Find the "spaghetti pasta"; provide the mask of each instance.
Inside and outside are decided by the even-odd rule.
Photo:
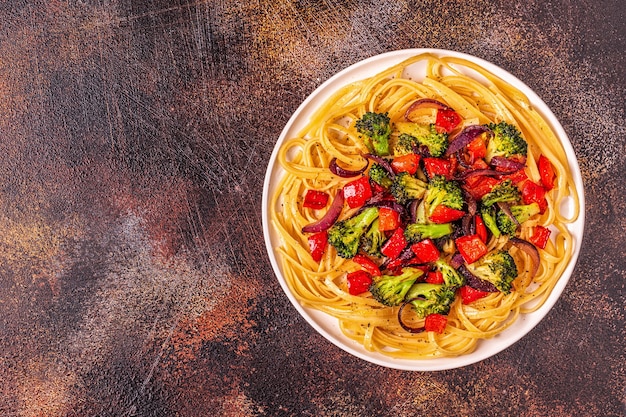
[[[443,57],[425,53],[414,56],[367,79],[357,81],[340,89],[322,104],[299,133],[282,144],[276,159],[285,172],[270,199],[270,221],[282,240],[277,252],[285,281],[293,295],[302,305],[316,309],[336,318],[343,335],[363,345],[366,350],[397,358],[416,359],[463,355],[473,352],[481,339],[491,338],[509,327],[519,316],[537,310],[546,300],[572,257],[573,239],[567,226],[578,218],[580,210],[579,198],[563,147],[548,123],[531,105],[527,97],[519,90],[473,62],[457,57]],[[506,236],[493,237],[486,243],[490,250],[507,247],[514,259],[519,272],[510,293],[494,292],[469,304],[464,304],[457,298],[450,308],[445,332],[408,333],[398,321],[399,306],[386,306],[373,299],[368,292],[355,296],[346,290],[346,274],[359,269],[358,265],[337,255],[333,247],[328,247],[319,261],[313,260],[303,227],[318,220],[325,212],[303,207],[302,200],[307,190],[314,189],[336,195],[348,181],[330,172],[328,168],[333,157],[346,169],[358,170],[368,162],[364,155],[369,152],[355,128],[355,122],[368,112],[388,113],[392,124],[402,121],[407,110],[415,101],[423,98],[435,99],[455,110],[462,118],[460,129],[469,125],[506,122],[517,126],[528,144],[525,173],[529,180],[540,183],[541,178],[535,163],[542,154],[551,161],[556,178],[554,189],[546,193],[547,210],[523,223],[518,235],[522,239],[530,239],[533,227],[540,226],[551,229],[552,237],[539,252],[540,264],[536,274],[531,274],[533,260],[523,251],[510,245]],[[425,108],[417,117],[427,121],[433,119],[435,112]],[[340,218],[350,218],[359,208],[344,207]],[[410,69],[418,64],[426,68],[421,77],[416,77]],[[573,206],[568,214],[560,213],[560,207],[566,199]]]

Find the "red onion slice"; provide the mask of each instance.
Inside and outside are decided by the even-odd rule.
[[[486,132],[490,132],[490,129],[485,126],[481,125],[472,125],[468,126],[461,131],[450,144],[447,149],[445,153],[446,156],[452,155],[459,150],[463,148],[473,140],[480,135]]]
[[[463,153],[462,154],[461,150],[459,150],[454,154],[459,165],[463,168],[467,169],[471,169],[471,166],[466,160]]]
[[[499,202],[495,203],[497,204],[499,208],[512,222],[518,226],[520,226],[520,224],[516,217],[512,214],[511,209],[509,204],[505,202]]]
[[[388,199],[388,195],[384,192],[376,192],[371,198],[366,201],[365,206],[370,205],[375,205],[383,201]]]
[[[525,167],[525,162],[517,161],[512,160],[507,158],[498,156],[491,157],[490,165],[494,167],[503,168],[509,170],[517,171]]]
[[[456,252],[450,260],[450,267],[451,265],[454,269],[458,269],[464,262],[464,260],[462,256],[459,252]]]
[[[403,303],[400,307],[398,311],[398,321],[401,327],[406,331],[412,333],[420,333],[424,331],[426,329],[423,326],[418,328],[409,326],[402,321],[402,314],[404,310],[405,307],[413,301],[414,300],[408,300]]]
[[[415,223],[416,222],[417,208],[421,202],[421,200],[417,199],[416,200],[412,200],[409,204],[408,208],[410,221],[411,223]]]
[[[302,228],[302,233],[315,233],[324,231],[328,229],[336,222],[340,215],[342,211],[344,202],[344,198],[343,189],[340,189],[328,210],[322,218],[315,222],[307,225]]]
[[[476,214],[477,210],[477,202],[475,198],[470,194],[469,193],[464,191],[464,198],[467,205],[467,210],[468,214],[472,215],[472,216]]]
[[[466,236],[475,234],[474,216],[469,214],[463,216],[461,223],[461,229],[463,233],[463,235],[467,235]]]
[[[471,170],[466,170],[462,172],[455,176],[455,179],[462,181],[474,176],[492,176],[509,175],[517,172],[517,170],[513,171],[499,171],[491,169],[475,169]]]
[[[337,158],[332,158],[329,165],[329,168],[332,173],[338,176],[343,178],[347,178],[354,177],[360,175],[367,169],[369,165],[366,160],[366,165],[362,168],[358,170],[348,170],[341,167],[337,164]]]
[[[410,117],[409,117],[412,112],[420,108],[434,108],[439,110],[446,110],[451,108],[440,101],[434,99],[428,98],[422,98],[412,103],[406,111],[404,117],[406,121],[411,121]]]
[[[499,290],[490,282],[482,279],[476,276],[472,273],[469,270],[463,263],[457,269],[460,274],[465,278],[465,284],[472,288],[480,291],[489,292],[498,292]]]
[[[538,270],[540,263],[540,255],[538,249],[531,243],[525,240],[515,237],[510,238],[510,242],[515,246],[524,252],[530,257],[533,264],[533,267],[531,271],[531,278],[534,278]]]
[[[376,155],[370,154],[369,153],[363,155],[365,158],[370,159],[376,163],[380,165],[386,170],[388,174],[392,180],[395,176],[395,173],[389,161],[386,159]]]

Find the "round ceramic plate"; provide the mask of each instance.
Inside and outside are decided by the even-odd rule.
[[[580,249],[584,224],[584,209],[583,186],[579,167],[572,147],[561,125],[547,106],[529,87],[508,72],[489,62],[469,55],[451,51],[432,49],[410,49],[391,52],[375,56],[357,63],[341,71],[326,81],[309,96],[294,113],[281,133],[270,158],[264,183],[262,203],[262,219],[266,246],[273,269],[284,291],[296,309],[314,329],[335,345],[353,355],[369,362],[383,366],[402,370],[433,371],[457,368],[481,361],[498,353],[515,343],[533,329],[554,305],[565,287],[573,271]],[[413,56],[423,53],[430,53],[439,56],[449,56],[463,58],[479,65],[513,85],[526,94],[533,106],[549,123],[561,141],[566,151],[576,187],[579,191],[580,207],[580,216],[569,227],[574,239],[574,252],[569,264],[545,303],[533,313],[520,315],[511,326],[495,337],[481,341],[474,352],[462,356],[415,360],[394,359],[381,354],[368,351],[361,345],[343,335],[335,318],[314,309],[303,307],[296,299],[285,282],[275,249],[281,245],[281,239],[269,220],[269,212],[275,208],[269,206],[270,198],[276,191],[276,187],[284,172],[277,160],[278,150],[287,139],[296,135],[307,123],[313,112],[337,90],[350,83],[373,76],[380,72]],[[423,78],[424,68],[418,64],[411,67],[408,74],[418,80]],[[573,202],[565,202],[561,209],[566,213],[573,208]],[[467,76],[478,76],[468,71]]]

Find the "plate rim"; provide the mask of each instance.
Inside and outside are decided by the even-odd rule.
[[[576,155],[570,140],[556,116],[538,94],[517,77],[506,70],[484,59],[466,53],[436,48],[410,48],[390,51],[371,56],[347,66],[324,81],[307,96],[291,115],[277,139],[269,159],[263,183],[262,204],[262,214],[263,232],[266,250],[275,276],[288,299],[305,321],[327,340],[340,349],[354,356],[371,363],[392,369],[412,371],[439,371],[459,368],[476,363],[496,355],[512,346],[528,334],[546,317],[563,293],[577,264],[583,239],[585,219],[585,202],[582,176]],[[363,346],[341,334],[337,338],[319,323],[320,317],[329,325],[338,329],[337,319],[320,311],[302,305],[295,297],[289,288],[282,274],[275,251],[269,216],[270,191],[273,177],[282,169],[276,161],[279,149],[287,138],[286,136],[303,115],[309,106],[317,100],[322,102],[339,88],[347,84],[373,75],[409,57],[427,52],[436,56],[451,56],[465,59],[481,66],[521,90],[527,97],[532,105],[547,121],[559,139],[568,157],[568,162],[578,194],[580,209],[578,218],[568,226],[573,238],[573,250],[571,259],[543,305],[536,311],[518,316],[512,326],[501,333],[508,336],[504,344],[492,343],[498,336],[480,341],[474,352],[459,356],[422,359],[397,359],[374,352],[367,351]],[[521,322],[523,326],[517,334],[509,335],[507,331],[520,327]],[[333,84],[340,81],[340,85],[332,90]],[[371,75],[358,75],[360,70]],[[351,75],[354,79],[346,81]]]

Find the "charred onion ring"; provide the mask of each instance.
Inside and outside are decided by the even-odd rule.
[[[402,320],[402,313],[407,304],[410,304],[414,299],[406,301],[405,301],[400,307],[398,311],[398,321],[401,327],[408,332],[413,333],[420,333],[424,331],[425,327],[423,326],[418,328],[414,327],[411,327],[405,324]]]
[[[410,117],[409,117],[412,112],[417,109],[422,108],[434,108],[439,110],[445,110],[450,109],[450,107],[437,100],[429,98],[422,98],[412,103],[406,111],[404,117],[406,121],[411,121]]]
[[[516,217],[512,214],[511,209],[509,204],[505,202],[498,202],[496,203],[500,209],[516,226],[520,226],[520,224]]]
[[[360,175],[367,169],[369,165],[366,160],[366,165],[362,168],[358,170],[347,170],[340,167],[337,163],[337,158],[334,157],[330,162],[329,167],[330,171],[334,174],[338,176],[343,178],[347,178],[354,177]]]
[[[302,228],[302,233],[312,233],[321,232],[326,230],[330,228],[336,221],[339,217],[343,208],[344,198],[343,189],[340,189],[328,210],[322,218],[315,222],[307,225]]]
[[[480,169],[468,170],[464,171],[456,176],[455,175],[455,179],[460,180],[465,180],[471,177],[476,176],[494,176],[509,175],[517,172],[517,170],[511,171],[499,171],[491,169],[485,168],[487,169]]]
[[[491,132],[490,129],[485,126],[481,125],[471,125],[463,129],[452,141],[449,146],[445,153],[446,156],[452,155],[459,150],[463,148],[473,140],[480,135],[486,132]]]
[[[517,171],[521,169],[525,168],[525,162],[515,161],[511,159],[505,157],[495,156],[490,159],[490,165],[508,170],[512,170]]]
[[[417,200],[412,200],[409,204],[408,208],[410,221],[411,223],[415,223],[416,221],[416,216],[417,208],[421,201],[420,199],[415,199]]]
[[[476,276],[469,271],[465,264],[461,264],[457,269],[461,275],[465,278],[465,284],[472,288],[480,291],[489,292],[498,292],[498,289],[490,282],[482,279]]]
[[[370,159],[384,168],[392,179],[395,177],[395,173],[390,163],[387,159],[371,154],[367,153],[369,154],[363,154],[363,157]]]
[[[462,256],[459,252],[456,252],[453,256],[450,261],[450,264],[453,268],[458,269],[464,262],[464,260]]]
[[[538,270],[540,263],[540,255],[538,250],[535,245],[523,239],[515,237],[510,238],[510,242],[519,249],[526,253],[530,257],[533,264],[533,267],[531,271],[531,278],[534,278]]]

